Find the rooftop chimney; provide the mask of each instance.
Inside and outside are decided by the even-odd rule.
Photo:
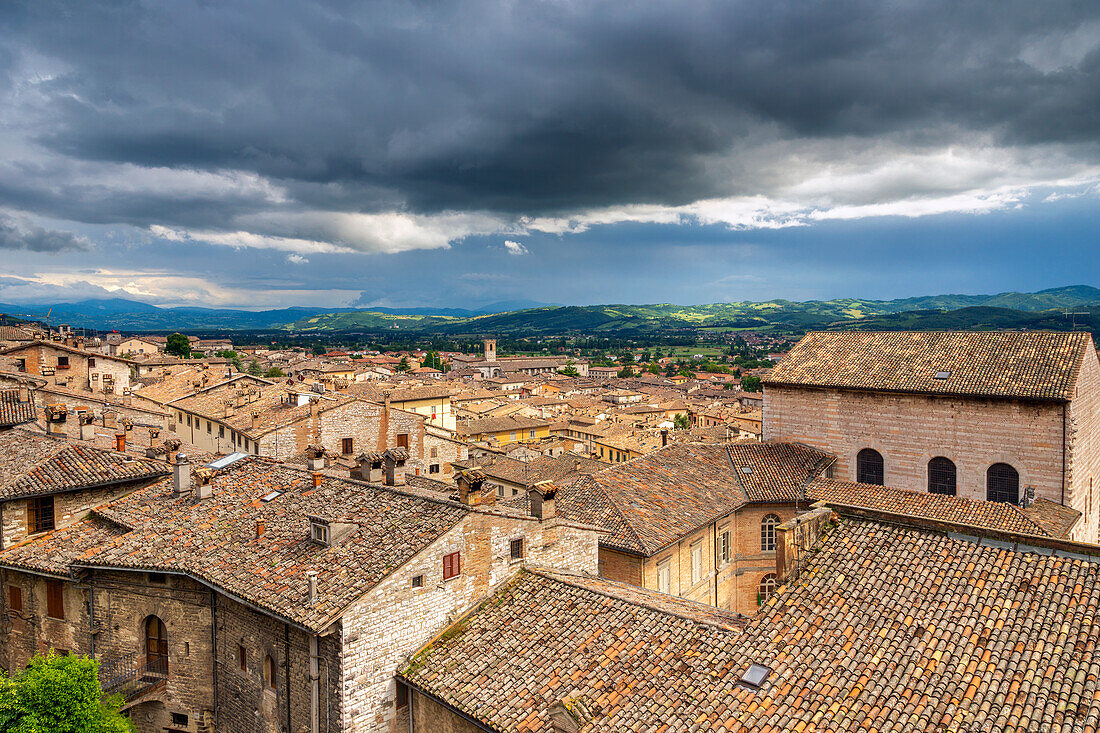
[[[326,467],[326,454],[325,449],[321,446],[309,445],[306,450],[307,468],[312,471],[320,471]]]
[[[543,521],[557,518],[555,502],[557,488],[552,481],[541,481],[529,488],[528,493],[531,509],[531,516]]]
[[[115,434],[115,450],[119,452],[125,452],[126,448],[126,432],[120,432]]]
[[[406,471],[405,463],[408,457],[408,451],[403,448],[395,448],[386,451],[383,455],[383,462],[385,474],[385,484],[389,486],[396,486],[405,485]]]
[[[660,431],[661,439],[661,443],[662,447],[668,446],[668,436],[669,434],[667,429],[663,429]]]
[[[173,492],[174,496],[178,497],[190,491],[191,487],[191,465],[188,457],[181,453],[177,455],[176,461],[173,467]]]
[[[251,429],[256,432],[259,428],[260,416],[260,411],[252,411],[250,417],[251,415]]]
[[[322,481],[323,477],[321,473],[315,471],[311,473],[311,479],[313,488],[318,488]]]
[[[315,603],[317,595],[317,578],[318,574],[317,571],[307,571],[308,591],[308,599],[311,606]]]
[[[485,477],[480,470],[472,470],[462,471],[458,473],[457,480],[459,491],[459,496],[461,503],[471,506],[478,506],[485,502],[486,498],[483,493]]]
[[[266,528],[264,520],[257,520],[256,525],[256,537],[257,539],[263,536]]]
[[[209,469],[199,470],[197,478],[198,478],[196,486],[196,498],[200,500],[208,499],[213,496],[213,487],[211,481],[212,477]]]

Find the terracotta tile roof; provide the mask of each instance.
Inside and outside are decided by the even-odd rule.
[[[1092,347],[1091,335],[1083,332],[851,332],[809,332],[764,379],[765,385],[792,385],[923,393],[1054,400],[1070,400],[1083,355]]]
[[[1034,522],[1044,529],[1046,534],[1055,537],[1068,538],[1074,526],[1083,515],[1070,507],[1064,506],[1044,498],[1038,498],[1028,507],[1020,510]]]
[[[606,580],[536,570],[524,572],[455,628],[460,632],[425,648],[399,676],[500,731],[553,731],[547,708],[564,696],[574,695],[573,704],[589,711],[599,710],[598,726],[581,730],[631,731],[689,730],[675,723],[694,718],[713,705],[708,699],[703,705],[702,691],[713,687],[713,680],[740,662],[731,654],[740,621],[730,613]]]
[[[742,733],[765,731],[1039,731],[1086,733],[1100,727],[1100,630],[1094,621],[1100,610],[1100,563],[1079,553],[987,545],[928,531],[848,519],[833,528],[807,560],[798,582],[785,585],[740,632],[729,632],[528,572],[419,654],[401,676],[496,730],[552,733],[547,708],[562,698],[581,716],[581,732],[644,731]],[[771,670],[758,691],[738,685],[741,676],[753,662]]]
[[[253,457],[240,460],[212,474],[212,498],[174,497],[171,479],[161,481],[96,509],[88,520],[0,553],[0,565],[25,566],[48,563],[85,532],[109,535],[105,541],[91,545],[79,542],[80,552],[73,562],[88,566],[183,572],[301,626],[317,631],[324,629],[345,607],[465,517],[470,510],[419,490],[381,487],[325,476],[315,489],[309,473]],[[355,526],[350,534],[326,547],[310,540],[310,514]],[[318,595],[313,605],[308,600],[308,571],[317,571]],[[104,522],[129,529],[121,534],[103,528]],[[265,531],[257,537],[257,521],[264,522]],[[274,492],[283,492],[266,502],[261,498]]]
[[[674,443],[664,448],[581,478],[558,492],[557,511],[561,516],[597,526],[610,533],[599,540],[604,546],[650,556],[674,541],[747,503],[794,501],[814,475],[824,468],[830,456],[814,449],[792,444],[761,443],[738,445],[691,443]]]
[[[479,468],[487,479],[500,481],[508,483],[532,485],[540,481],[549,480],[562,486],[580,475],[593,473],[606,468],[607,464],[597,460],[571,453],[564,453],[557,457],[539,456],[529,461],[523,461],[505,456],[491,455],[453,463],[455,469]]]
[[[142,481],[165,475],[169,471],[164,463],[97,448],[87,444],[69,442],[64,439],[18,429],[0,433],[0,499],[9,500],[15,498],[72,491],[100,486]]]
[[[822,472],[835,459],[832,455],[809,447],[791,443],[763,443],[746,441],[730,442],[725,447],[745,495],[750,502],[792,502],[804,499],[808,483]]]
[[[254,438],[309,417],[311,408],[308,402],[300,406],[284,385],[247,385],[246,390],[252,390],[253,400],[235,408],[233,415],[225,416],[225,401],[233,398],[235,390],[219,388],[215,385],[193,395],[170,402],[169,408],[177,408],[226,425],[239,432]],[[316,395],[319,401],[318,409],[322,412],[354,401],[358,398],[332,392]],[[251,416],[257,414],[256,420]]]
[[[19,390],[0,390],[0,426],[7,427],[33,421],[38,417],[34,400],[20,401]]]
[[[541,419],[529,418],[516,415],[471,420],[458,426],[457,433],[464,435],[475,435],[490,433],[525,430],[548,427],[549,422]]]
[[[873,510],[1020,534],[1066,537],[1069,530],[1081,515],[1075,510],[1055,504],[1059,511],[1050,510],[1046,502],[1035,512],[1023,510],[1014,505],[1004,503],[972,500],[960,497],[925,493],[896,488],[847,482],[829,479],[818,479],[811,483],[806,492],[808,500]]]

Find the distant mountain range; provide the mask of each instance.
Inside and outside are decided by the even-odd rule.
[[[452,308],[339,308],[295,307],[258,312],[188,307],[163,308],[127,299],[103,299],[35,306],[0,304],[0,313],[42,321],[52,306],[51,323],[106,330],[114,329],[131,332],[156,331],[281,330],[304,333],[376,332],[397,331],[438,335],[598,335],[647,336],[695,331],[768,330],[798,332],[813,328],[1069,328],[1073,322],[1094,329],[1100,310],[1100,289],[1082,284],[1030,293],[1009,292],[992,295],[939,295],[883,301],[856,299],[796,302],[784,300],[760,302],[746,301],[689,306],[671,304],[567,306],[539,304],[522,301],[494,303],[475,310]],[[1087,315],[1065,316],[1066,310],[1087,311]]]

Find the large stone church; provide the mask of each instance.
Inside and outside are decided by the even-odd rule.
[[[1041,498],[1082,513],[1072,532],[1074,539],[1097,542],[1098,528],[1093,484],[1100,472],[1100,365],[1089,333],[1017,332],[809,332],[764,380],[763,439],[801,443],[837,455],[832,471],[837,479],[1028,506]]]

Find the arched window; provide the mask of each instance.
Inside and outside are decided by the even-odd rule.
[[[884,463],[882,455],[877,450],[866,448],[859,451],[856,462],[856,480],[860,483],[878,485],[884,485]]]
[[[761,551],[774,551],[776,548],[776,527],[780,522],[779,516],[773,514],[769,514],[763,518],[761,525]]]
[[[987,471],[987,501],[1000,502],[1015,504],[1019,504],[1019,473],[1011,466],[1004,463],[998,463],[990,466]]]
[[[758,590],[758,605],[763,605],[774,595],[777,587],[777,579],[775,573],[769,573],[761,579]]]
[[[145,641],[147,669],[148,673],[166,675],[168,671],[168,643],[166,627],[162,620],[155,616],[148,616],[145,622]]]
[[[263,667],[264,684],[266,688],[275,689],[276,687],[276,668],[275,663],[271,655],[266,655],[264,660]]]
[[[930,460],[928,466],[928,493],[956,496],[956,466],[951,460],[945,457],[935,457]]]

